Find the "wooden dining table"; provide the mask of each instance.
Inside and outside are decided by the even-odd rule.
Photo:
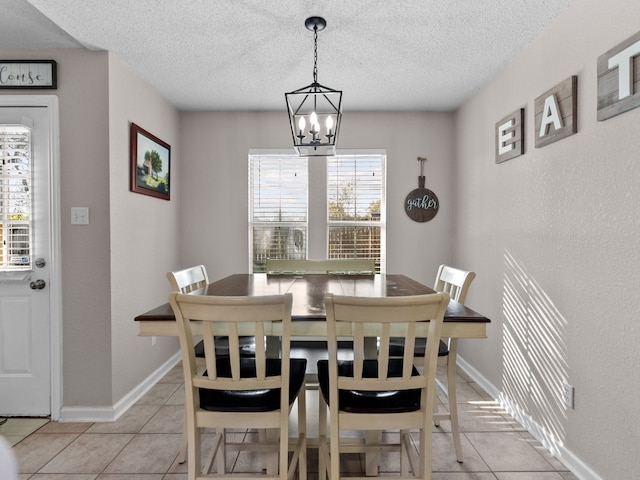
[[[232,274],[191,293],[195,295],[239,296],[255,296],[291,293],[293,298],[291,330],[292,340],[298,337],[304,337],[308,340],[326,339],[327,334],[324,298],[327,293],[342,295],[369,297],[385,297],[419,295],[436,293],[432,288],[401,274],[361,274],[346,272],[341,272],[326,274],[307,274],[295,273],[273,274],[260,273],[250,274]],[[455,370],[458,338],[487,338],[486,327],[491,320],[462,304],[451,299],[445,313],[441,336],[451,338],[448,368]],[[165,303],[135,317],[141,336],[178,336],[178,330],[173,311],[169,303]],[[366,470],[370,476],[377,470],[377,456],[367,455]],[[186,444],[183,440],[180,456],[184,461]],[[371,356],[376,348],[375,338],[369,347]],[[434,418],[447,419],[446,415],[434,413]],[[428,322],[425,322],[424,331],[428,331]],[[198,335],[197,326],[191,326]]]
[[[292,337],[326,337],[326,313],[324,303],[325,293],[367,297],[381,297],[418,295],[434,293],[433,289],[404,275],[398,274],[375,274],[363,275],[346,272],[333,274],[268,274],[264,273],[246,274],[233,274],[211,283],[207,287],[193,292],[193,294],[226,296],[253,296],[292,293],[293,299],[291,331]],[[453,338],[486,338],[486,327],[490,320],[466,306],[451,300],[446,311],[441,336]],[[174,314],[168,302],[135,317],[141,336],[179,336]]]

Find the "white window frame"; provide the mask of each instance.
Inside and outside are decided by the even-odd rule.
[[[5,272],[27,271],[32,269],[33,229],[33,206],[31,197],[33,174],[31,148],[31,128],[27,125],[0,125],[0,190],[0,240],[2,244],[0,250],[0,271]],[[12,128],[25,129],[26,147],[22,148],[15,148],[12,146],[22,142],[11,141],[9,135],[6,131]],[[26,246],[26,253],[19,254],[15,252],[18,244]],[[13,166],[19,170],[18,175],[14,174]]]
[[[295,157],[296,161],[300,160],[300,169],[298,173],[304,176],[300,178],[306,179],[306,188],[304,201],[306,202],[306,209],[303,214],[304,220],[294,221],[289,220],[277,221],[272,220],[268,221],[260,220],[255,220],[255,204],[253,196],[254,191],[253,189],[254,177],[252,171],[254,161],[263,158],[282,159],[294,159],[290,152],[254,150],[249,152],[248,161],[248,188],[249,192],[248,219],[249,227],[248,231],[249,259],[249,270],[254,274],[254,229],[262,227],[273,228],[281,227],[295,229],[300,229],[304,232],[301,247],[294,252],[287,250],[287,255],[294,255],[283,258],[306,258],[308,254],[309,219],[308,196],[308,162],[306,158]],[[293,199],[285,197],[282,199],[285,203]]]
[[[307,189],[308,199],[307,197],[306,252],[307,258],[313,259],[328,258],[329,242],[329,225],[336,225],[328,220],[328,206],[327,157],[299,157],[290,150],[250,150],[248,158],[248,263],[250,272],[254,274],[253,251],[253,228],[260,223],[253,221],[253,198],[251,172],[252,156],[259,155],[276,155],[307,160],[308,184]],[[380,221],[370,222],[375,226],[380,227],[380,260],[379,273],[386,273],[386,200],[387,166],[386,150],[378,149],[346,149],[337,151],[337,156],[348,155],[382,155],[382,175],[381,210]],[[354,223],[360,226],[365,226],[368,222],[359,221]],[[281,225],[286,226],[286,222]]]
[[[380,218],[378,221],[366,220],[331,220],[329,213],[329,203],[332,197],[329,191],[329,161],[327,161],[327,175],[325,191],[326,191],[327,216],[325,232],[326,232],[326,254],[328,259],[330,254],[330,227],[380,227],[380,256],[378,269],[378,273],[386,273],[386,166],[386,150],[361,150],[355,149],[353,150],[338,150],[336,157],[373,157],[377,156],[381,157],[381,165],[379,173],[382,176],[380,198],[381,203],[380,208]]]

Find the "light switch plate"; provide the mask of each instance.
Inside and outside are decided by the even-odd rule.
[[[71,225],[89,225],[89,207],[71,207]]]

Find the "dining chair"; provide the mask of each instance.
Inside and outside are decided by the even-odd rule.
[[[333,258],[329,259],[267,259],[266,270],[268,274],[290,274],[294,273],[321,274],[336,273],[361,275],[366,274],[371,275],[375,274],[375,259],[371,258]]]
[[[181,270],[167,272],[166,276],[171,285],[172,291],[179,291],[182,293],[190,293],[198,289],[206,287],[209,282],[207,271],[204,265],[198,265]]]
[[[204,265],[198,265],[181,270],[167,272],[166,276],[171,286],[172,291],[178,291],[182,293],[191,293],[197,290],[205,288],[209,282],[207,271]],[[243,355],[250,356],[254,355],[254,339],[249,336],[241,338],[239,347]],[[229,344],[225,338],[218,338],[216,344],[220,353],[228,353]],[[203,346],[203,342],[198,342],[195,346],[196,358],[203,358],[204,354]]]
[[[431,434],[435,399],[434,393],[438,346],[445,311],[449,301],[447,292],[426,295],[374,298],[325,295],[329,359],[318,361],[318,374],[321,393],[319,403],[319,479],[341,480],[340,457],[343,453],[363,452],[369,454],[392,451],[400,451],[400,478],[408,478],[411,470],[412,478],[431,479],[432,442]],[[381,434],[375,443],[368,438],[365,442],[342,435],[343,430],[370,431],[399,431],[398,441],[387,435],[389,442],[383,442]],[[426,337],[426,350],[421,369],[415,368],[413,347],[416,338]],[[338,341],[346,338],[353,341],[353,360],[338,359]],[[394,358],[389,354],[391,337],[403,338],[410,348],[405,348],[401,358]],[[365,344],[368,337],[379,337],[379,345],[375,358],[366,358]],[[419,429],[418,445],[416,450],[410,430]],[[327,435],[327,412],[329,416],[329,435]]]
[[[456,381],[457,369],[457,355],[458,339],[452,338],[445,338],[440,340],[438,357],[446,357],[447,365],[447,390],[448,412],[434,412],[434,422],[437,427],[441,420],[450,420],[456,458],[459,463],[463,463],[463,458],[457,410]],[[447,292],[452,300],[464,304],[469,287],[476,276],[475,272],[467,271],[444,265],[440,265],[436,277],[434,288],[435,292]],[[404,339],[392,338],[392,356],[403,356]],[[417,359],[424,357],[425,349],[425,339],[417,339],[414,349],[414,354]]]
[[[171,290],[187,294],[206,287],[209,282],[207,271],[204,265],[199,265],[176,271],[167,272],[166,276],[171,286]],[[240,344],[240,349],[243,354],[248,356],[253,355],[255,350],[253,337],[242,337]],[[183,463],[186,459],[187,449],[187,435],[186,416],[185,421],[180,449],[178,457],[179,463]],[[204,345],[201,340],[195,344],[194,349],[197,363],[202,367],[204,366]],[[228,355],[229,351],[229,346],[228,339],[219,337],[216,341],[216,347],[221,355]]]
[[[304,377],[307,360],[290,358],[290,331],[292,300],[292,294],[248,297],[197,296],[173,292],[169,296],[169,301],[175,314],[178,327],[184,372],[188,438],[188,480],[205,478],[217,457],[215,478],[237,478],[238,474],[227,472],[225,466],[226,451],[255,450],[262,453],[275,452],[278,459],[276,469],[266,473],[260,478],[287,480],[292,478],[297,468],[300,480],[306,480],[306,409]],[[227,428],[267,430],[271,435],[261,436],[259,442],[242,441],[236,442],[224,432]],[[215,429],[214,445],[202,469],[203,477],[198,474],[201,464],[201,431],[205,428]],[[199,374],[193,346],[195,334],[203,335],[206,370]],[[240,336],[250,335],[256,338],[255,357],[243,357],[239,350]],[[297,399],[297,438],[289,445],[289,416]],[[227,336],[230,346],[229,355],[220,355],[216,348],[216,337]],[[276,356],[267,356],[267,336],[278,337],[280,349]],[[291,449],[293,453],[290,462],[288,453]],[[245,473],[242,478],[250,476]]]

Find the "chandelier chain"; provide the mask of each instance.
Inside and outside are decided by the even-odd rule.
[[[317,37],[318,27],[314,25],[314,60],[313,77],[314,83],[317,83]]]

